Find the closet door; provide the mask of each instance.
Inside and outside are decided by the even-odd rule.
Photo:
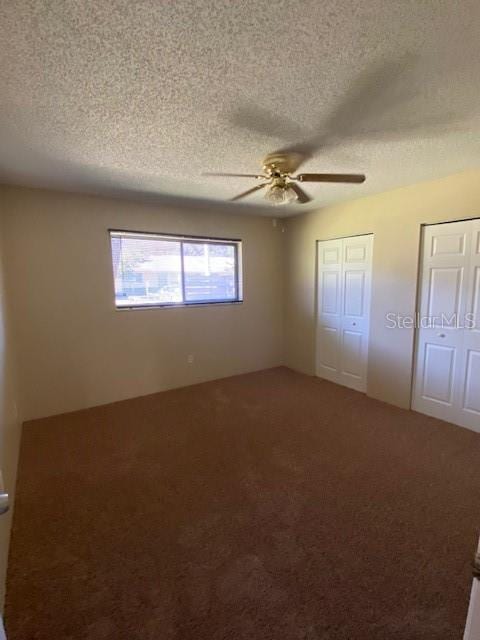
[[[342,239],[318,242],[317,340],[317,375],[360,391],[366,391],[368,351],[368,344],[371,286],[371,271],[373,236],[367,235]]]
[[[421,264],[419,309],[414,390],[412,408],[423,413],[480,431],[480,334],[478,322],[480,318],[480,229],[478,220],[428,226],[424,228]]]
[[[461,222],[428,226],[424,228],[420,290],[420,299],[417,336],[416,380],[413,409],[454,423],[458,409],[463,364],[463,331],[459,329],[457,319],[462,319],[466,311],[466,285],[470,247],[469,222]]]
[[[341,378],[340,361],[342,322],[342,274],[343,240],[332,240],[318,243],[318,252],[317,329],[317,375],[339,383]]]
[[[464,352],[463,363],[464,369],[461,377],[462,387],[460,391],[460,424],[480,431],[480,220],[474,220],[470,223],[470,261],[466,283],[466,314],[465,328],[463,334]]]

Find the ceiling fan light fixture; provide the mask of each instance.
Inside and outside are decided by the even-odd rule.
[[[289,185],[287,184],[284,191],[285,202],[288,204],[292,204],[298,201],[298,196],[294,189]]]
[[[298,197],[296,193],[289,185],[285,185],[273,184],[266,191],[264,197],[270,204],[276,205],[291,204],[297,201]]]

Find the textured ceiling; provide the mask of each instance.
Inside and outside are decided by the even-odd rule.
[[[306,185],[316,207],[479,166],[480,3],[476,0],[302,0],[297,2],[252,0],[219,1],[179,0],[0,0],[0,181],[96,193],[155,197],[165,201],[185,197],[195,202],[226,199],[254,185],[247,180],[201,177],[202,171],[256,172],[265,153],[297,144],[311,156],[302,171],[361,171],[368,175],[364,185]],[[259,211],[262,196],[254,196],[242,205],[230,205],[240,211]],[[298,205],[289,210],[267,209],[276,215],[304,210]]]

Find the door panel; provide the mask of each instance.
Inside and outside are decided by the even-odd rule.
[[[323,314],[331,314],[338,315],[339,311],[339,288],[340,284],[339,279],[340,274],[336,271],[323,271],[321,275],[322,281],[321,285],[322,291],[322,299],[321,310]]]
[[[480,431],[480,220],[428,226],[424,228],[420,278],[419,314],[423,324],[417,331],[417,341],[415,379],[412,408],[422,412],[475,430]]]
[[[467,278],[466,289],[467,305],[466,309],[467,317],[465,338],[467,346],[473,348],[480,348],[480,220],[475,220],[470,223],[472,227],[472,232],[470,262],[469,277]]]
[[[363,262],[364,263],[367,257],[367,254],[365,245],[361,243],[352,243],[349,245],[347,244],[345,248],[345,262],[346,264]]]
[[[344,309],[345,315],[361,317],[363,315],[364,293],[364,288],[365,274],[364,270],[350,270],[345,272],[344,277]]]
[[[473,276],[472,298],[471,305],[471,311],[473,315],[472,319],[477,327],[475,330],[478,331],[480,328],[480,266],[474,267]]]
[[[319,363],[322,367],[338,372],[339,342],[338,330],[336,328],[324,326],[320,329],[322,333],[320,337],[322,344],[322,349],[319,355]]]
[[[430,272],[428,294],[429,298],[428,305],[428,314],[430,318],[435,319],[440,318],[444,315],[450,317],[460,313],[462,298],[463,272],[463,268],[431,267]]]
[[[432,235],[431,252],[431,257],[446,256],[454,256],[465,255],[466,233],[464,231],[457,233],[436,234]]]
[[[475,220],[474,222],[473,220],[473,230],[474,236],[473,249],[474,255],[480,255],[480,222],[479,220]]]
[[[373,236],[369,235],[321,242],[318,243],[318,256],[317,363],[317,375],[362,391],[366,391],[366,377],[367,371],[372,249]]]
[[[341,246],[335,246],[334,244],[331,246],[323,248],[322,259],[322,265],[337,265],[341,263]]]
[[[465,387],[463,407],[464,410],[476,413],[480,416],[480,351],[469,350],[466,359],[466,366]]]
[[[455,349],[441,345],[426,343],[424,354],[424,370],[422,396],[426,399],[451,405],[454,381],[455,361]]]
[[[362,354],[362,335],[361,333],[348,330],[344,330],[343,333],[342,358],[342,373],[346,375],[361,379],[363,371]]]

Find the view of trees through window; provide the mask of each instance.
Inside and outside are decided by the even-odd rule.
[[[149,306],[239,301],[239,284],[238,253],[240,243],[236,241],[218,241],[207,239],[172,238],[150,234],[138,235],[123,232],[111,232],[112,261],[114,273],[116,307]]]

